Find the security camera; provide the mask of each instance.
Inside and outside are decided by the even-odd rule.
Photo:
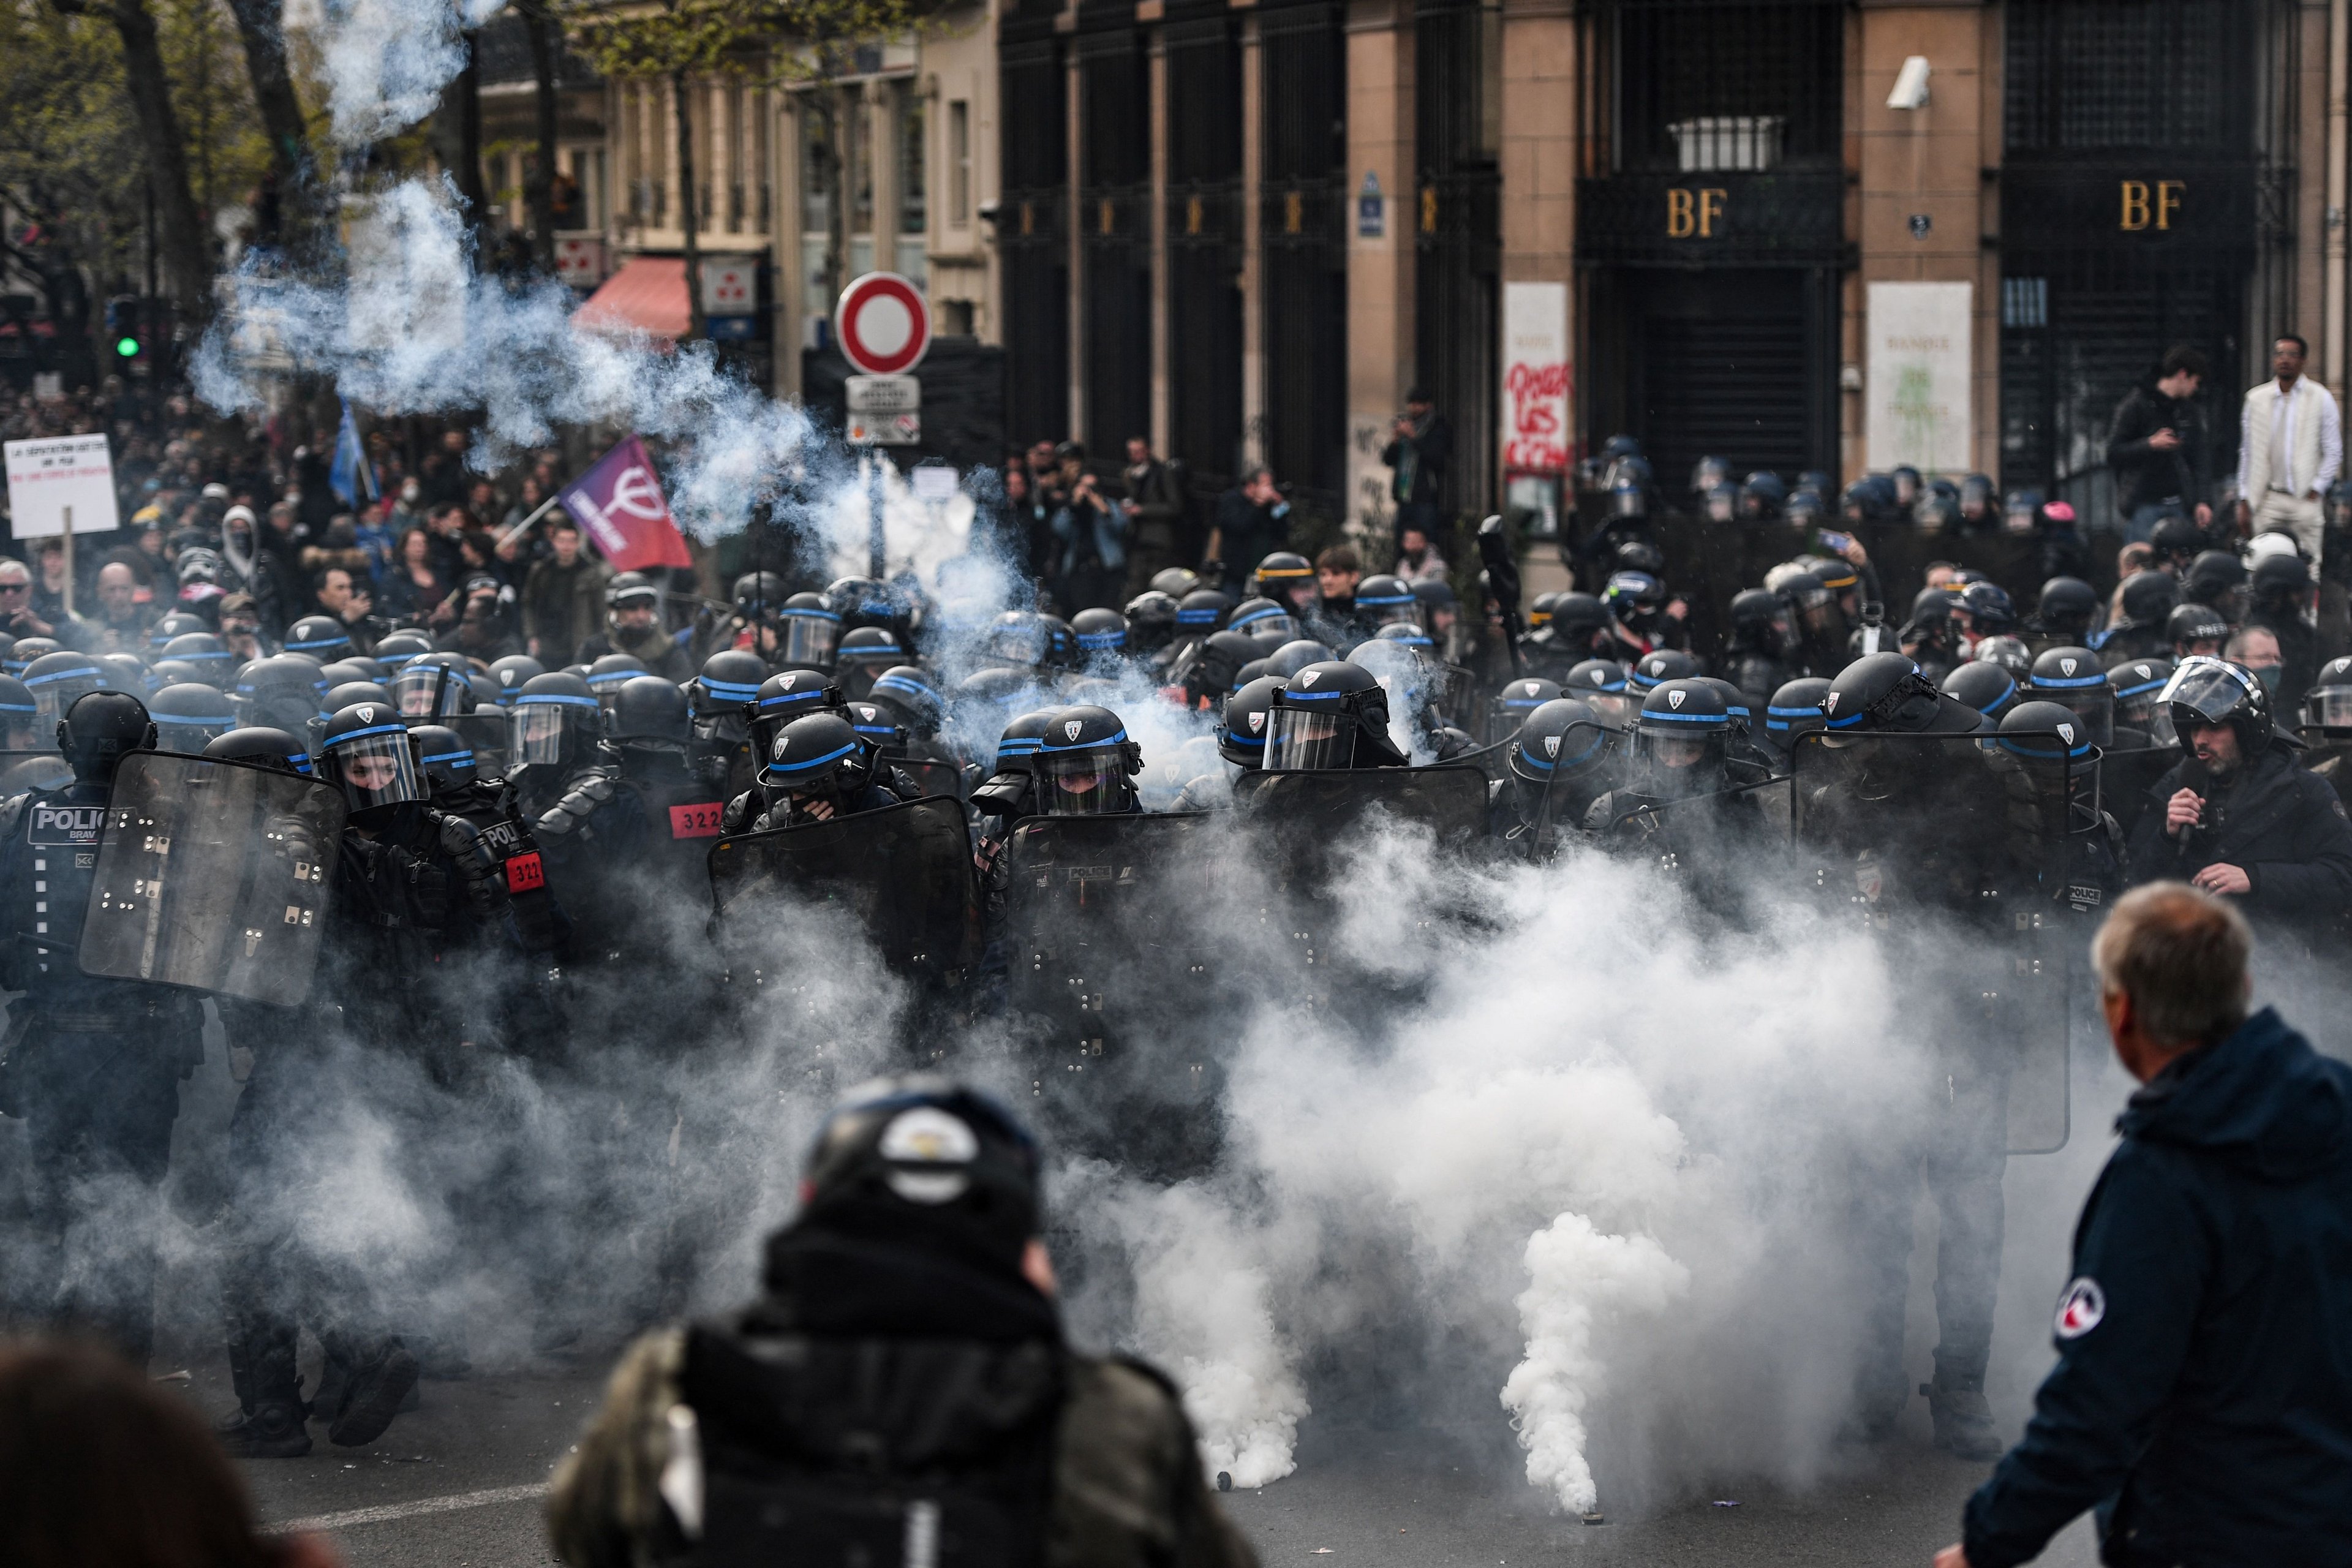
[[[1927,105],[1928,99],[1929,61],[1925,56],[1911,56],[1906,58],[1900,70],[1893,89],[1886,101],[1888,108],[1904,110],[1916,110]]]
[[[982,220],[992,226],[999,221],[1001,205],[999,201],[992,198],[979,203],[975,210]]]

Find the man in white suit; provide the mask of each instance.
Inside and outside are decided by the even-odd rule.
[[[2342,434],[2337,404],[2326,388],[2302,375],[2308,348],[2302,338],[2290,334],[2274,341],[2273,363],[2273,378],[2249,389],[2242,401],[2237,521],[2243,532],[2282,531],[2293,535],[2305,560],[2316,563],[2321,554],[2325,494],[2342,470]]]

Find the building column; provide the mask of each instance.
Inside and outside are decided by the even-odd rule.
[[[1998,472],[2000,267],[1998,253],[1982,246],[1987,196],[1983,176],[1989,116],[1993,146],[1999,146],[1998,67],[1990,93],[1985,81],[1988,53],[1999,51],[1998,24],[1991,12],[1922,3],[1867,5],[1858,13],[1859,68],[1852,78],[1860,150],[1859,191],[1858,363],[1864,379],[1858,429],[1845,430],[1848,476],[1911,460],[1924,470]],[[1874,358],[1883,372],[1899,358],[1907,398],[1930,400],[1946,420],[1966,415],[1968,440],[1938,463],[1921,453],[1873,450],[1869,435],[1874,408],[1885,427],[1922,428],[1919,418],[1890,420],[1884,405],[1899,394],[1895,386],[1872,384]],[[1871,321],[1871,285],[1887,283],[1966,284],[1973,289],[1966,317],[1915,316],[1884,323]],[[1966,325],[1965,399],[1925,390],[1943,374],[1943,353],[1927,342],[1946,325]],[[1928,101],[1915,110],[1890,109],[1886,101],[1906,59],[1916,55],[1929,60]]]
[[[863,109],[867,117],[870,154],[873,171],[872,267],[876,271],[895,271],[901,186],[899,93],[912,87],[891,79],[876,79],[866,83]]]
[[[1150,407],[1149,432],[1154,453],[1167,454],[1171,437],[1171,364],[1170,333],[1170,273],[1167,228],[1168,110],[1166,44],[1164,31],[1155,27],[1150,39],[1148,71],[1150,188],[1149,230],[1150,237]]]
[[[1378,234],[1368,234],[1360,211],[1350,211],[1348,270],[1349,476],[1350,522],[1373,534],[1386,531],[1390,522],[1389,471],[1378,459],[1414,374],[1413,267],[1417,217],[1414,109],[1415,31],[1411,0],[1349,0],[1346,26],[1348,177],[1359,209],[1369,183],[1376,183],[1384,205]]]
[[[800,122],[796,96],[779,90],[766,96],[766,111],[772,151],[768,167],[771,194],[774,308],[770,328],[778,395],[797,400],[802,391],[801,351],[806,280],[803,273],[800,184],[801,164]]]
[[[1242,17],[1240,45],[1242,124],[1241,214],[1242,217],[1242,377],[1243,459],[1244,469],[1265,462],[1266,378],[1262,195],[1264,174],[1264,58],[1257,16],[1253,12]]]

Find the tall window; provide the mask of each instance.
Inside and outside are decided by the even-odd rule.
[[[950,101],[949,110],[950,220],[951,226],[961,228],[969,226],[971,207],[971,153],[968,101],[958,100]]]
[[[926,99],[910,82],[900,95],[899,147],[900,195],[898,231],[904,235],[919,235],[928,231],[928,155]]]

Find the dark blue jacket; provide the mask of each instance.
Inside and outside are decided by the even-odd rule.
[[[2005,1568],[2035,1556],[2060,1528],[2094,1505],[2108,1515],[2106,1562],[2211,1565],[2352,1565],[2352,1067],[2322,1057],[2267,1008],[2219,1044],[2179,1060],[2132,1098],[2118,1124],[2124,1137],[2087,1202],[2075,1235],[2073,1281],[2060,1304],[2055,1342],[2061,1359],[2040,1389],[2027,1434],[1967,1504],[1964,1542],[1971,1568]]]

